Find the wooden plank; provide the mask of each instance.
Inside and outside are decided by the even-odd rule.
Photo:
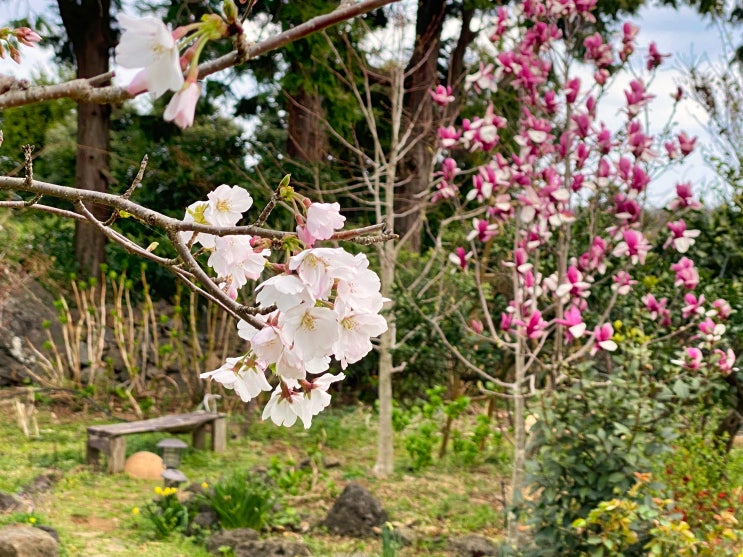
[[[138,433],[162,431],[176,432],[181,431],[190,431],[204,424],[210,423],[226,415],[203,412],[190,413],[166,416],[146,420],[99,426],[92,426],[88,428],[88,432],[100,436],[117,436]]]

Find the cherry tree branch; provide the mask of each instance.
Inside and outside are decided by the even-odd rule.
[[[400,0],[365,0],[358,3],[340,7],[329,13],[318,16],[258,43],[250,44],[242,34],[237,40],[236,50],[219,58],[199,64],[199,79],[231,67],[243,64],[252,59],[334,25]],[[53,85],[28,87],[23,81],[15,81],[8,90],[0,95],[0,110],[14,107],[63,98],[69,98],[79,102],[102,104],[119,103],[136,96],[129,94],[124,86],[98,86],[110,82],[114,75],[113,71],[108,73],[85,79],[77,79]]]

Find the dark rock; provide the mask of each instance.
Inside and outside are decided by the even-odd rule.
[[[448,539],[447,548],[453,555],[460,557],[476,557],[497,556],[499,553],[497,545],[492,541],[486,537],[475,535],[469,535],[461,537]]]
[[[241,544],[236,547],[234,551],[235,557],[310,557],[311,553],[306,545],[301,542],[286,540],[278,538],[254,541]]]
[[[46,492],[51,490],[54,485],[61,479],[62,475],[61,471],[56,470],[40,474],[33,479],[32,482],[23,489],[24,493],[31,494],[37,494]]]
[[[41,287],[39,283],[33,280],[20,280],[0,262],[0,386],[20,385],[27,378],[26,367],[32,366],[37,358],[27,343],[29,342],[40,349],[46,339],[46,333],[42,325],[45,320],[54,323],[56,318],[52,296]],[[52,334],[56,332],[52,326]]]
[[[11,494],[3,492],[0,492],[0,512],[11,512],[20,509],[22,505],[22,501],[15,496]]]
[[[14,525],[0,528],[0,557],[58,557],[59,553],[59,544],[51,535],[42,529],[23,525]]]
[[[219,547],[229,547],[234,550],[238,545],[258,539],[258,534],[255,530],[248,528],[239,528],[237,529],[225,530],[214,534],[207,539],[206,544],[207,550],[211,553],[220,554]]]
[[[218,524],[218,517],[216,513],[212,510],[208,510],[206,511],[201,511],[196,513],[193,519],[192,524],[200,528],[209,530]]]
[[[50,526],[46,525],[38,525],[35,527],[46,532],[50,535],[58,542],[60,541],[59,535],[56,529]]]
[[[375,535],[375,527],[379,527],[388,520],[388,515],[379,502],[364,488],[360,484],[350,483],[346,487],[333,506],[325,519],[321,524],[328,528],[330,533],[353,537],[365,537]]]

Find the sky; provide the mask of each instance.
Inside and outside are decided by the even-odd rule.
[[[718,27],[705,21],[690,8],[682,7],[677,10],[664,7],[644,7],[631,21],[640,27],[637,43],[639,52],[646,52],[650,42],[655,42],[662,53],[669,53],[673,55],[664,65],[653,83],[653,91],[658,97],[651,114],[650,124],[660,126],[666,121],[671,105],[670,98],[680,81],[682,66],[698,62],[704,64],[726,64],[722,56],[723,48]],[[686,160],[684,165],[673,169],[659,178],[656,191],[660,191],[660,197],[672,197],[675,182],[690,181],[697,192],[711,200],[711,185],[714,180],[713,174],[703,159],[701,151],[709,138],[704,125],[704,114],[690,99],[681,102],[673,120],[691,136],[698,136],[698,149]],[[9,74],[19,77],[26,77],[30,74],[43,72],[52,75],[54,71],[49,51],[39,47],[22,51],[25,61],[22,67],[7,59],[0,59],[0,74]],[[0,3],[0,23],[23,16],[31,9],[44,14],[44,7],[49,5],[48,0],[14,0]],[[623,102],[623,90],[627,84],[625,80],[615,84],[609,104],[613,103],[618,109]],[[116,69],[122,79],[132,74]],[[670,99],[666,103],[660,99]]]

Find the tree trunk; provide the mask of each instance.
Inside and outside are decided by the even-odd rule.
[[[428,188],[432,170],[436,139],[433,105],[429,92],[438,81],[437,63],[441,45],[441,34],[443,28],[446,0],[418,0],[415,43],[413,53],[406,69],[405,89],[406,93],[404,102],[406,126],[413,122],[412,140],[416,142],[400,165],[400,176],[402,183],[397,193],[395,214],[397,214],[395,228],[402,238],[407,237],[407,247],[413,251],[418,251],[421,243],[421,210],[427,200],[420,198]]]
[[[113,42],[110,17],[110,0],[58,0],[60,14],[74,53],[78,78],[91,77],[109,71],[109,55]],[[108,191],[110,180],[109,131],[111,110],[109,105],[77,103],[77,124],[76,188],[104,192]],[[88,276],[97,276],[100,266],[105,260],[105,237],[91,224],[77,221],[75,235],[75,255],[81,273]],[[89,208],[98,219],[106,219],[107,215],[102,208],[94,206]]]
[[[324,126],[324,119],[321,96],[302,89],[289,98],[287,109],[287,125],[288,129],[287,148],[287,153],[292,159],[311,163],[320,163],[325,161],[328,151],[328,142]]]

